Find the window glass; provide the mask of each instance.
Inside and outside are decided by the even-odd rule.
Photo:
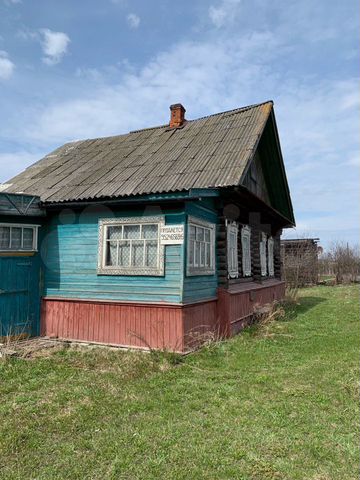
[[[158,225],[143,225],[142,228],[142,238],[147,239],[157,239],[158,233]]]
[[[211,264],[211,256],[210,258],[211,253],[211,249],[210,244],[206,244],[205,247],[206,247],[205,254],[206,262],[206,266],[210,266]]]
[[[195,246],[195,260],[194,264],[197,266],[200,266],[200,242],[194,242]]]
[[[140,267],[143,266],[144,260],[144,242],[142,241],[133,241],[132,244],[131,248],[132,258],[132,265],[136,267]]]
[[[116,241],[111,241],[107,243],[107,250],[106,261],[106,265],[112,266],[117,264],[117,245],[118,245]]]
[[[36,226],[6,225],[0,225],[0,250],[19,251],[24,251],[22,250],[31,251],[36,249],[36,245],[34,245],[36,233]]]
[[[204,241],[204,229],[201,227],[196,227],[196,240],[200,241]]]
[[[213,230],[215,226],[207,222],[200,221],[205,225],[197,225],[195,219],[193,222],[189,219],[187,242],[187,274],[190,275],[213,274],[214,270],[214,262],[212,258],[214,250],[214,237]]]
[[[124,239],[139,239],[140,237],[140,225],[124,225],[124,231],[123,233]]]
[[[122,239],[122,226],[113,226],[108,228],[108,239],[113,240]]]
[[[24,228],[23,231],[23,248],[26,249],[31,249],[33,248],[33,244],[34,230],[31,228]]]
[[[160,245],[159,230],[161,225],[163,225],[163,218],[159,216],[159,223],[147,223],[145,219],[140,219],[138,224],[134,223],[138,220],[131,218],[131,222],[116,223],[112,220],[100,220],[100,239],[101,245],[98,266],[98,273],[104,274],[121,275],[163,275],[163,262],[164,247]],[[150,217],[153,219],[158,217]],[[162,255],[160,258],[160,251]]]
[[[200,245],[200,266],[205,266],[205,243],[201,242]]]
[[[145,265],[149,267],[156,267],[157,265],[158,256],[157,247],[157,241],[147,241],[145,247]]]
[[[119,247],[118,260],[119,261],[112,265],[118,265],[123,267],[127,267],[130,266],[130,242],[126,241],[121,241],[123,242],[119,242]]]
[[[0,249],[9,249],[10,245],[10,227],[1,226],[0,229]]]
[[[21,249],[22,243],[22,228],[18,227],[11,227],[11,249]]]

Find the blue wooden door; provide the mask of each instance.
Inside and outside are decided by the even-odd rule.
[[[40,291],[39,293],[40,269],[37,255],[33,256],[15,257],[0,257],[0,337],[9,336],[33,336],[39,334]]]

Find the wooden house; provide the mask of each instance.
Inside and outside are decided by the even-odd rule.
[[[283,278],[288,285],[293,287],[297,287],[313,285],[317,283],[319,271],[318,261],[319,249],[322,249],[318,244],[320,238],[304,238],[302,239],[287,239],[281,240],[281,249],[283,268]]]
[[[0,216],[0,271],[3,259],[36,258],[41,260],[34,284],[40,285],[38,295],[41,306],[40,326],[33,329],[46,336],[143,348],[165,348],[181,352],[191,350],[208,335],[231,336],[247,322],[256,307],[280,298],[284,295],[284,283],[281,279],[280,240],[282,229],[295,224],[272,102],[268,102],[187,121],[182,104],[172,104],[169,124],[112,137],[72,142],[64,145],[1,186],[2,194],[12,198],[38,196],[42,215],[32,222],[28,216]],[[30,235],[21,227],[22,223],[35,226],[32,245],[13,239]],[[9,278],[2,273],[0,288],[6,290]]]

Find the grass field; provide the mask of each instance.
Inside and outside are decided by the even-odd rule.
[[[207,347],[195,354],[181,359],[167,355],[115,352],[102,349],[79,351],[69,348],[27,360],[15,359],[0,361],[0,479],[9,479],[204,479],[349,480],[358,478],[358,388],[359,316],[358,287],[318,287],[301,291],[301,305],[265,330],[252,327],[231,340]]]

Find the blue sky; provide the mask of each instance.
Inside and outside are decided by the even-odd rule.
[[[270,99],[274,100],[277,120],[297,224],[297,231],[288,231],[287,236],[307,235],[319,236],[325,246],[334,240],[342,239],[358,244],[359,196],[359,12],[357,0],[336,1],[332,0],[240,0],[180,1],[92,0],[74,1],[0,0],[0,183],[5,181],[64,142],[77,139],[125,133],[130,130],[168,122],[170,103],[182,102],[189,119]]]

